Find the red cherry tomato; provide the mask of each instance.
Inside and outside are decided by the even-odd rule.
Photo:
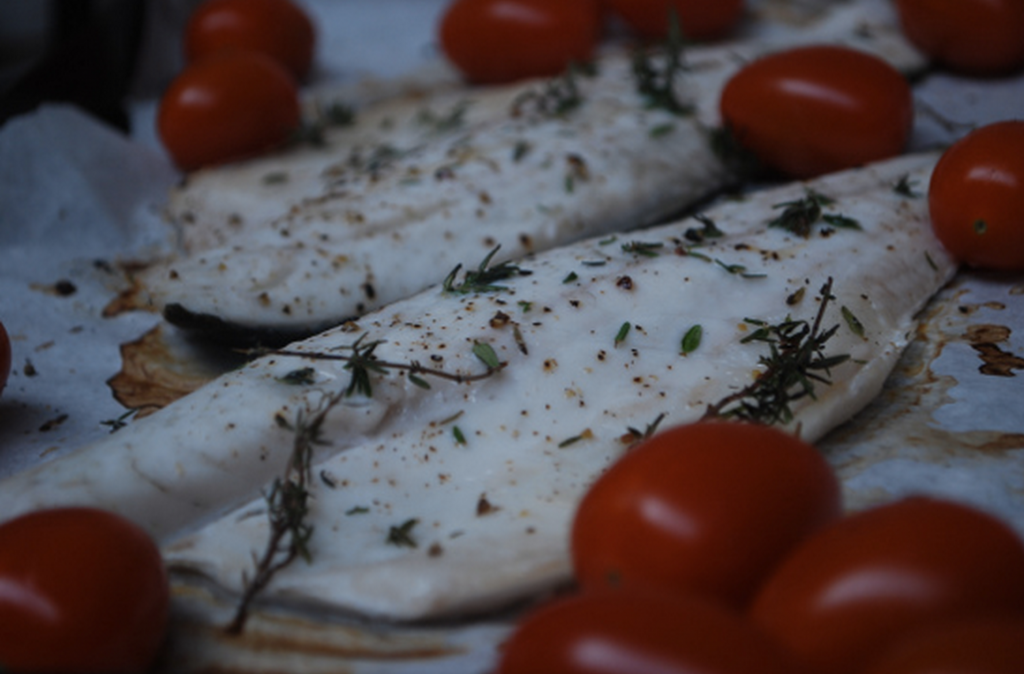
[[[647,38],[663,38],[668,34],[672,12],[678,19],[680,28],[685,38],[693,40],[710,40],[726,36],[738,21],[744,11],[744,0],[603,0],[604,5],[613,13],[619,16],[636,33]]]
[[[268,57],[252,52],[230,52],[216,55],[187,67],[172,83],[161,100],[157,122],[159,134],[164,145],[178,166],[184,170],[191,170],[259,154],[283,143],[300,125],[301,115],[297,88],[291,76],[278,64]]]
[[[812,46],[793,49],[766,56],[743,68],[725,86],[719,103],[723,122],[741,146],[751,151],[763,165],[793,178],[807,178],[895,156],[902,152],[909,137],[913,118],[913,101],[910,87],[902,75],[881,59],[849,48],[833,46]]]
[[[860,671],[887,648],[910,633],[946,621],[982,615],[1005,613],[1024,617],[1024,545],[1014,532],[999,520],[971,508],[946,501],[917,497],[849,516],[807,540],[788,557],[762,587],[751,608],[751,618],[806,662],[813,671],[846,674]]]
[[[799,671],[789,655],[742,618],[715,604],[702,602],[690,597],[666,597],[626,593],[579,595],[550,603],[523,621],[503,646],[497,674],[536,674],[548,672],[563,674],[634,674],[638,673],[679,674],[792,674]]]
[[[1006,121],[980,128],[951,146],[941,157],[932,174],[929,190],[929,205],[932,224],[938,238],[953,255],[970,265],[1001,270],[1024,270],[1024,121]]]
[[[775,564],[805,536],[837,518],[842,511],[838,482],[826,462],[813,447],[778,429],[752,424],[704,422],[670,429],[657,434],[622,458],[597,480],[581,502],[572,527],[572,555],[577,580],[585,589],[616,588],[705,595],[737,606],[744,603]]]
[[[591,60],[600,33],[601,17],[595,0],[454,0],[445,11],[439,29],[441,46],[448,59],[471,81],[477,83],[502,83],[530,77],[559,75],[572,63],[582,63]]]
[[[34,512],[0,525],[0,643],[0,664],[16,672],[61,672],[92,673],[143,672],[151,665],[163,639],[168,613],[169,590],[163,563],[157,547],[139,527],[117,515],[91,508],[64,508]]]
[[[1019,674],[1024,671],[1024,617],[1015,620],[993,618],[947,624],[918,633],[897,644],[864,672],[866,674]]]
[[[896,0],[902,31],[912,43],[937,62],[954,70],[975,75],[1003,74],[1024,66],[1024,4],[1017,0]]]
[[[185,31],[185,59],[191,63],[224,50],[251,50],[266,54],[286,67],[300,81],[307,76],[313,60],[315,45],[315,32],[313,24],[301,7],[289,0],[206,0],[191,15]]]
[[[0,322],[0,394],[4,389],[11,369],[12,355],[12,351],[9,337],[3,324]]]

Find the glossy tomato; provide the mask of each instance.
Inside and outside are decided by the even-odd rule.
[[[918,633],[898,643],[865,671],[864,674],[1021,674],[1024,670],[1024,617],[1015,620],[992,618],[945,624]]]
[[[721,119],[739,144],[751,152],[768,168],[794,178],[805,178],[853,167],[898,155],[907,144],[913,119],[913,101],[910,87],[904,77],[891,66],[877,57],[845,47],[829,46],[812,46],[792,49],[766,56],[746,66],[727,82],[720,100]]]
[[[175,79],[164,94],[159,107],[157,125],[162,142],[178,166],[185,171],[239,159],[266,151],[285,142],[300,125],[301,115],[297,88],[291,76],[277,63],[266,56],[252,52],[232,52],[215,55],[189,66]]]
[[[550,603],[523,621],[503,646],[498,674],[540,674],[550,672],[562,674],[694,674],[793,674],[799,671],[788,654],[746,621],[722,607],[690,597],[668,597],[626,593],[579,595]]]
[[[165,570],[157,547],[139,527],[119,516],[92,508],[63,508],[34,512],[0,525],[0,643],[0,664],[15,672],[143,672],[150,666],[161,645],[167,620],[169,592]]]
[[[448,59],[471,81],[477,83],[502,83],[535,76],[551,76],[561,74],[570,64],[590,62],[600,34],[601,16],[596,0],[454,0],[446,9],[439,27],[441,46]]]
[[[0,394],[4,389],[11,369],[12,357],[12,352],[10,340],[3,323],[0,323]]]
[[[636,33],[646,38],[662,38],[668,34],[671,16],[675,14],[684,37],[691,40],[711,40],[727,35],[743,14],[745,0],[716,0],[712,2],[705,0],[602,0],[604,5],[614,14],[618,16]]]
[[[1002,74],[1024,66],[1024,4],[1018,0],[896,0],[902,28],[907,38],[923,52],[939,63],[957,71],[975,75]]]
[[[964,505],[917,496],[850,516],[809,538],[787,558],[760,591],[751,608],[751,618],[805,661],[815,671],[843,674],[858,672],[894,643],[916,631],[945,621],[993,614],[1024,615],[1024,546],[1013,530],[995,518]]]
[[[622,458],[597,480],[580,503],[572,528],[572,557],[577,579],[584,589],[615,588],[704,595],[739,606],[745,602],[768,572],[801,539],[841,515],[841,501],[838,483],[827,463],[813,447],[780,430],[760,425],[720,422],[702,422],[661,431]]]
[[[944,153],[935,167],[929,186],[929,205],[932,224],[938,238],[955,257],[973,266],[1004,270],[1024,270],[1024,121],[1006,121],[980,128],[957,142]]]
[[[290,0],[206,0],[191,15],[185,30],[185,59],[190,63],[225,50],[251,50],[266,54],[284,65],[299,81],[306,77],[313,61],[316,37],[313,24],[302,8]]]

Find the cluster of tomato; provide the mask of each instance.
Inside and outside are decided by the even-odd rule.
[[[157,128],[161,141],[176,164],[185,171],[256,155],[283,144],[301,125],[299,85],[308,75],[313,61],[316,30],[304,11],[290,0],[206,0],[191,15],[184,34],[184,52],[187,65],[171,83],[161,99],[157,121]]]
[[[590,60],[600,38],[605,17],[611,16],[623,23],[635,35],[641,38],[663,38],[669,30],[669,17],[674,13],[687,39],[701,41],[726,37],[743,16],[744,0],[568,0],[453,0],[447,9],[440,28],[441,44],[447,56],[471,81],[479,83],[503,82],[530,76],[556,75],[570,63]],[[1017,0],[895,0],[907,38],[943,66],[968,74],[994,74],[1008,72],[1024,65],[1024,41],[1021,37],[1024,9]]]
[[[943,673],[1006,674],[1024,672],[1024,544],[1013,530],[989,514],[948,501],[916,496],[844,517],[838,480],[815,447],[773,427],[729,422],[702,422],[662,431],[633,449],[599,478],[581,502],[572,527],[571,549],[578,591],[548,603],[526,617],[503,646],[498,674],[557,672],[564,674],[635,672],[726,674],[933,674]]]

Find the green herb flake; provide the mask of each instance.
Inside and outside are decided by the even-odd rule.
[[[849,329],[856,335],[860,337],[864,337],[865,333],[864,327],[860,320],[853,314],[853,312],[844,305],[841,308],[841,313]]]
[[[473,354],[477,356],[490,370],[496,370],[501,368],[501,363],[492,347],[488,343],[482,342],[474,342],[472,350]]]
[[[699,346],[701,342],[703,334],[702,326],[698,324],[689,328],[684,335],[681,342],[681,354],[687,355],[695,351]]]
[[[466,445],[467,443],[465,436],[459,426],[456,425],[452,427],[452,434],[456,444],[462,445]]]
[[[299,369],[293,370],[276,379],[278,382],[289,385],[309,385],[315,383],[315,369],[311,367],[307,367]]]
[[[415,372],[410,371],[407,376],[408,380],[413,384],[418,387],[424,389],[429,389],[431,388],[430,384],[426,380],[414,373]]]
[[[825,214],[821,216],[823,221],[833,226],[848,229],[862,229],[860,223],[855,219],[839,214]]]
[[[908,174],[903,174],[893,186],[893,191],[898,194],[910,198],[919,198],[921,195],[913,189],[917,181],[911,181]]]
[[[523,300],[517,303],[521,309],[523,313],[527,313],[531,310],[533,306],[533,302]]]
[[[419,519],[415,518],[411,518],[397,526],[391,526],[386,539],[386,543],[400,547],[418,548],[418,544],[412,535],[413,528],[419,523]]]
[[[648,131],[649,137],[656,139],[664,137],[669,135],[675,131],[675,125],[670,123],[664,123],[653,127]]]
[[[350,516],[370,513],[370,508],[363,506],[354,506],[345,512],[345,515]]]
[[[659,242],[650,242],[632,241],[621,246],[623,251],[647,257],[658,257],[658,250],[664,247],[664,244]]]
[[[571,271],[563,280],[562,283],[565,284],[573,282],[578,280],[578,276],[575,271]]]
[[[617,346],[624,342],[628,335],[631,329],[631,323],[627,321],[622,324],[619,329],[615,337],[614,342],[615,346]]]

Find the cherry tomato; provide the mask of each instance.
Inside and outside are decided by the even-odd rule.
[[[530,77],[559,75],[572,63],[585,63],[591,59],[600,34],[601,17],[596,0],[454,0],[445,11],[439,29],[441,46],[448,59],[471,81],[477,83],[502,83]]]
[[[781,557],[805,536],[837,518],[842,511],[838,480],[816,449],[779,429],[759,425],[721,422],[703,422],[662,431],[626,455],[598,479],[581,501],[572,529],[571,546],[576,578],[584,589],[617,588],[704,595],[737,606],[743,604]]]
[[[726,36],[738,21],[744,11],[744,0],[716,0],[712,2],[705,0],[603,0],[604,5],[614,14],[620,17],[636,33],[647,38],[664,38],[668,33],[672,12],[677,18],[684,37],[691,40],[710,40]]]
[[[1024,66],[1024,4],[1017,0],[897,0],[896,4],[903,32],[914,45],[937,62],[953,70],[976,75],[1002,74]]]
[[[980,128],[951,146],[941,157],[932,174],[929,190],[929,206],[933,229],[944,246],[956,257],[970,265],[1001,270],[1024,270],[1024,121],[1005,121]]]
[[[251,50],[266,54],[286,67],[300,81],[307,76],[313,60],[315,45],[315,32],[313,24],[301,7],[289,0],[206,0],[190,16],[185,32],[185,53],[187,62],[191,63],[224,50]]]
[[[169,590],[165,570],[157,547],[139,527],[117,515],[93,508],[63,508],[33,512],[0,525],[0,644],[0,664],[16,672],[144,672],[153,661],[163,639],[168,613]]]
[[[745,620],[720,606],[690,597],[670,597],[625,593],[602,593],[571,597],[548,604],[524,620],[503,646],[497,674],[536,674],[548,672],[563,674],[635,674],[639,672],[665,674],[751,674],[792,674],[799,671],[789,655]]]
[[[792,178],[807,178],[895,156],[902,152],[909,137],[913,118],[913,101],[910,87],[902,75],[881,59],[849,48],[834,46],[812,46],[792,49],[769,55],[751,63],[732,77],[723,90],[720,106],[723,122],[741,146],[753,153],[762,164]]]
[[[866,670],[865,674],[1019,674],[1024,671],[1024,618],[1014,619],[984,619],[946,624],[918,633],[897,644]]]
[[[189,66],[171,83],[160,103],[157,122],[159,134],[164,145],[178,166],[185,171],[222,163],[258,154],[281,144],[300,126],[301,116],[297,87],[289,74],[269,57],[252,52],[220,53]]]
[[[12,357],[12,352],[10,340],[5,328],[2,322],[0,322],[0,394],[4,389],[11,369]]]
[[[815,671],[843,674],[858,672],[890,646],[910,633],[946,621],[998,613],[1024,616],[1024,545],[1011,528],[989,515],[960,504],[923,497],[914,497],[847,517],[806,540],[780,566],[757,595],[751,609],[751,618],[806,662]]]

